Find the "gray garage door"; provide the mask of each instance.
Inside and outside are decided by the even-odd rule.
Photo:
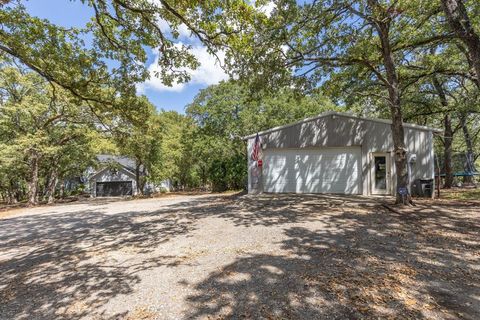
[[[358,194],[361,190],[361,152],[360,147],[346,147],[344,148],[281,149],[270,149],[265,150],[263,171],[264,179],[264,191],[276,193],[288,192],[299,193],[329,193]]]
[[[118,181],[114,182],[96,182],[96,197],[119,196],[123,196],[132,195],[132,181]]]

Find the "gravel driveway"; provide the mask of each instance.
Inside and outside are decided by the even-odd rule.
[[[262,319],[391,318],[480,319],[480,206],[478,202],[422,202],[407,212],[397,213],[390,212],[371,199],[357,197],[284,195],[280,196],[202,195],[126,201],[105,200],[20,210],[0,219],[0,319]]]

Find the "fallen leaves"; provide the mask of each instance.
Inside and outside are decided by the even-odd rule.
[[[153,320],[160,319],[160,316],[155,312],[146,306],[136,306],[134,310],[128,313],[123,320]]]

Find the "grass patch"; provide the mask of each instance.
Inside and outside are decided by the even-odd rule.
[[[450,189],[445,189],[441,190],[441,198],[447,199],[458,200],[480,200],[480,188],[454,188]]]

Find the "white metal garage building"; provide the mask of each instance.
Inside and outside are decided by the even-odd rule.
[[[370,194],[393,194],[396,189],[395,172],[393,161],[393,142],[391,132],[391,122],[387,120],[361,118],[349,114],[334,112],[326,112],[316,117],[305,119],[299,122],[259,132],[261,147],[260,157],[263,165],[258,167],[258,162],[253,160],[251,156],[255,142],[256,134],[245,137],[248,150],[248,193],[268,192],[273,193],[311,193]],[[416,155],[416,160],[411,162],[411,172],[412,182],[416,179],[434,179],[433,132],[442,132],[436,129],[412,124],[405,124],[405,137],[408,153]]]

